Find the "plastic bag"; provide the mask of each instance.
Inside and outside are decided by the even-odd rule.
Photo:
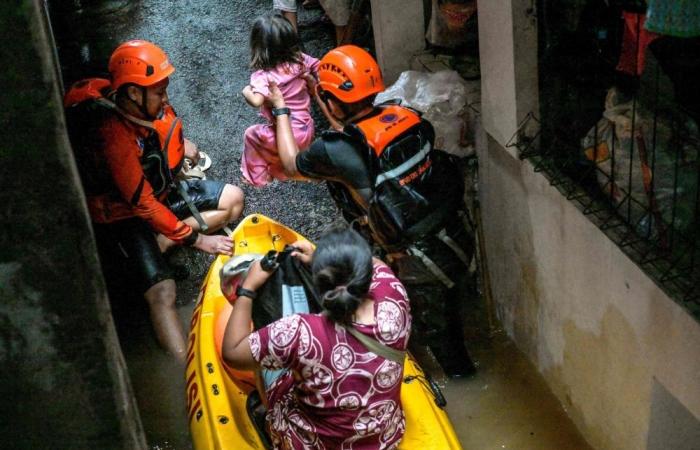
[[[659,112],[655,120],[653,113],[625,98],[616,89],[612,87],[607,94],[603,116],[581,141],[581,147],[586,158],[597,166],[596,174],[600,187],[623,215],[629,214],[628,220],[637,227],[639,233],[654,239],[666,240],[669,226],[676,230],[686,231],[693,226],[693,211],[697,186],[697,165],[700,137],[697,125],[689,118],[675,120]]]
[[[465,157],[474,153],[473,134],[469,130],[468,122],[469,116],[467,105],[467,88],[464,81],[457,72],[450,70],[446,70],[433,73],[410,71],[403,72],[395,83],[376,97],[375,105],[389,100],[400,99],[402,105],[412,108],[422,113],[423,117],[433,125],[436,134],[435,147],[459,157]]]

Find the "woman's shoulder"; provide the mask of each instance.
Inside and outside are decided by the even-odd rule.
[[[394,300],[401,301],[407,301],[406,291],[403,285],[388,265],[382,261],[374,258],[373,263],[373,272],[370,287],[370,292],[376,301],[381,301],[389,297]]]

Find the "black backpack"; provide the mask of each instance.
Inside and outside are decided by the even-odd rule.
[[[373,185],[373,193],[369,201],[367,220],[374,239],[386,250],[391,252],[402,250],[412,243],[443,226],[453,213],[462,207],[464,187],[463,180],[457,161],[449,154],[433,148],[435,130],[413,110],[393,104],[385,104],[378,107],[380,112],[363,121],[346,127],[345,132],[369,148],[368,165]]]
[[[278,266],[267,281],[260,289],[252,307],[252,318],[255,330],[259,329],[287,315],[300,312],[313,313],[318,313],[322,311],[320,301],[313,285],[312,276],[309,268],[298,260],[290,255],[292,248],[288,248],[279,253],[271,252],[266,258],[272,258]]]

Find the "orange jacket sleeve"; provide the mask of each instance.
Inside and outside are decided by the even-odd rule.
[[[115,185],[121,196],[123,201],[129,205],[136,216],[146,221],[157,232],[178,243],[182,243],[193,231],[191,227],[178,219],[172,211],[155,197],[152,187],[145,177],[140,160],[141,150],[137,141],[137,134],[118,121],[110,121],[104,125],[102,132],[105,141],[104,156]]]

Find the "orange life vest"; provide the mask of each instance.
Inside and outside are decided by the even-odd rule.
[[[110,84],[109,80],[98,78],[89,78],[76,83],[71,87],[64,97],[64,108],[70,108],[87,101],[93,101],[97,104],[113,111],[132,123],[155,131],[161,145],[161,150],[173,175],[179,172],[184,161],[184,139],[181,119],[179,119],[170,105],[165,106],[161,117],[152,121],[145,120],[132,116],[118,107],[109,97]]]

